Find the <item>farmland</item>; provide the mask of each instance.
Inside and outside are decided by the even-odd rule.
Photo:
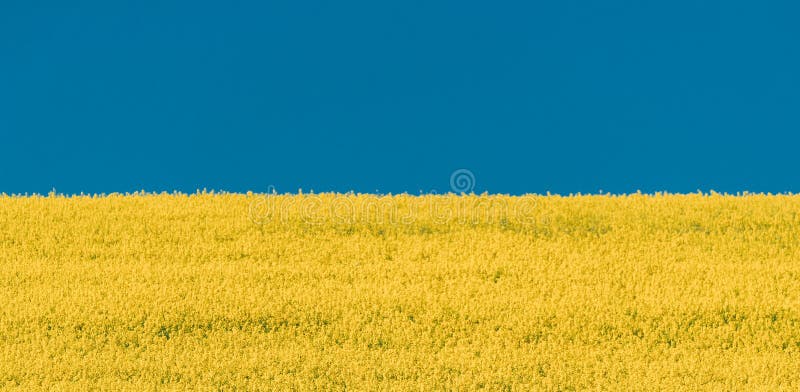
[[[551,390],[620,389],[739,389],[800,389],[800,196],[748,194],[508,196],[302,194],[298,195],[200,194],[139,194],[92,196],[0,196],[0,388],[23,390],[50,389],[324,389],[328,390],[423,389]]]

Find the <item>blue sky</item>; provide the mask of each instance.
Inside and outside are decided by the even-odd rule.
[[[636,192],[705,190],[775,192],[800,191],[800,160],[797,153],[800,125],[800,23],[800,6],[792,2],[696,1],[645,2],[625,1],[485,2],[461,1],[250,2],[168,1],[6,1],[0,4],[0,192],[103,192],[195,190],[262,191],[271,185],[279,191],[447,192],[452,171],[466,167],[476,176],[475,192],[507,193]]]

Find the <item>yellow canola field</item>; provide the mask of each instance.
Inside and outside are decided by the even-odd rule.
[[[686,195],[504,196],[307,194],[303,195],[201,194],[142,194],[93,196],[0,196],[0,385],[3,389],[206,390],[474,390],[800,390],[800,196],[693,194]]]

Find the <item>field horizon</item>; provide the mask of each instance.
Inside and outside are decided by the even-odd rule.
[[[91,192],[61,193],[54,190],[46,193],[30,192],[15,193],[0,192],[0,197],[59,197],[64,198],[77,197],[162,196],[160,195],[174,196],[223,195],[256,196],[268,196],[272,195],[285,196],[324,195],[351,196],[365,195],[382,197],[391,196],[486,196],[521,197],[532,196],[541,197],[548,196],[565,198],[566,197],[606,196],[611,197],[644,196],[720,196],[732,197],[745,196],[794,196],[800,194],[791,191],[781,192],[743,191],[729,192],[720,192],[713,190],[697,190],[693,192],[679,192],[665,191],[644,192],[640,191],[615,193],[609,192],[581,192],[559,193],[555,192],[535,193],[497,193],[485,191],[480,193],[468,192],[467,193],[450,191],[441,193],[437,192],[385,192],[325,191],[316,191],[312,189],[307,191],[300,189],[296,192],[244,191],[231,191],[212,189],[198,189],[193,192],[188,192],[176,190],[168,191],[150,191],[146,190],[111,192]]]

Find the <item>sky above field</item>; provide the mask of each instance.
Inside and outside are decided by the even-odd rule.
[[[697,1],[554,1],[550,2],[402,1],[299,2],[295,1],[61,1],[7,0],[0,2],[0,193],[59,192],[194,191],[201,188],[232,191],[276,191],[448,192],[453,171],[466,168],[474,175],[474,192],[507,193],[636,192],[751,191],[800,192],[800,44],[800,6],[793,2]]]

